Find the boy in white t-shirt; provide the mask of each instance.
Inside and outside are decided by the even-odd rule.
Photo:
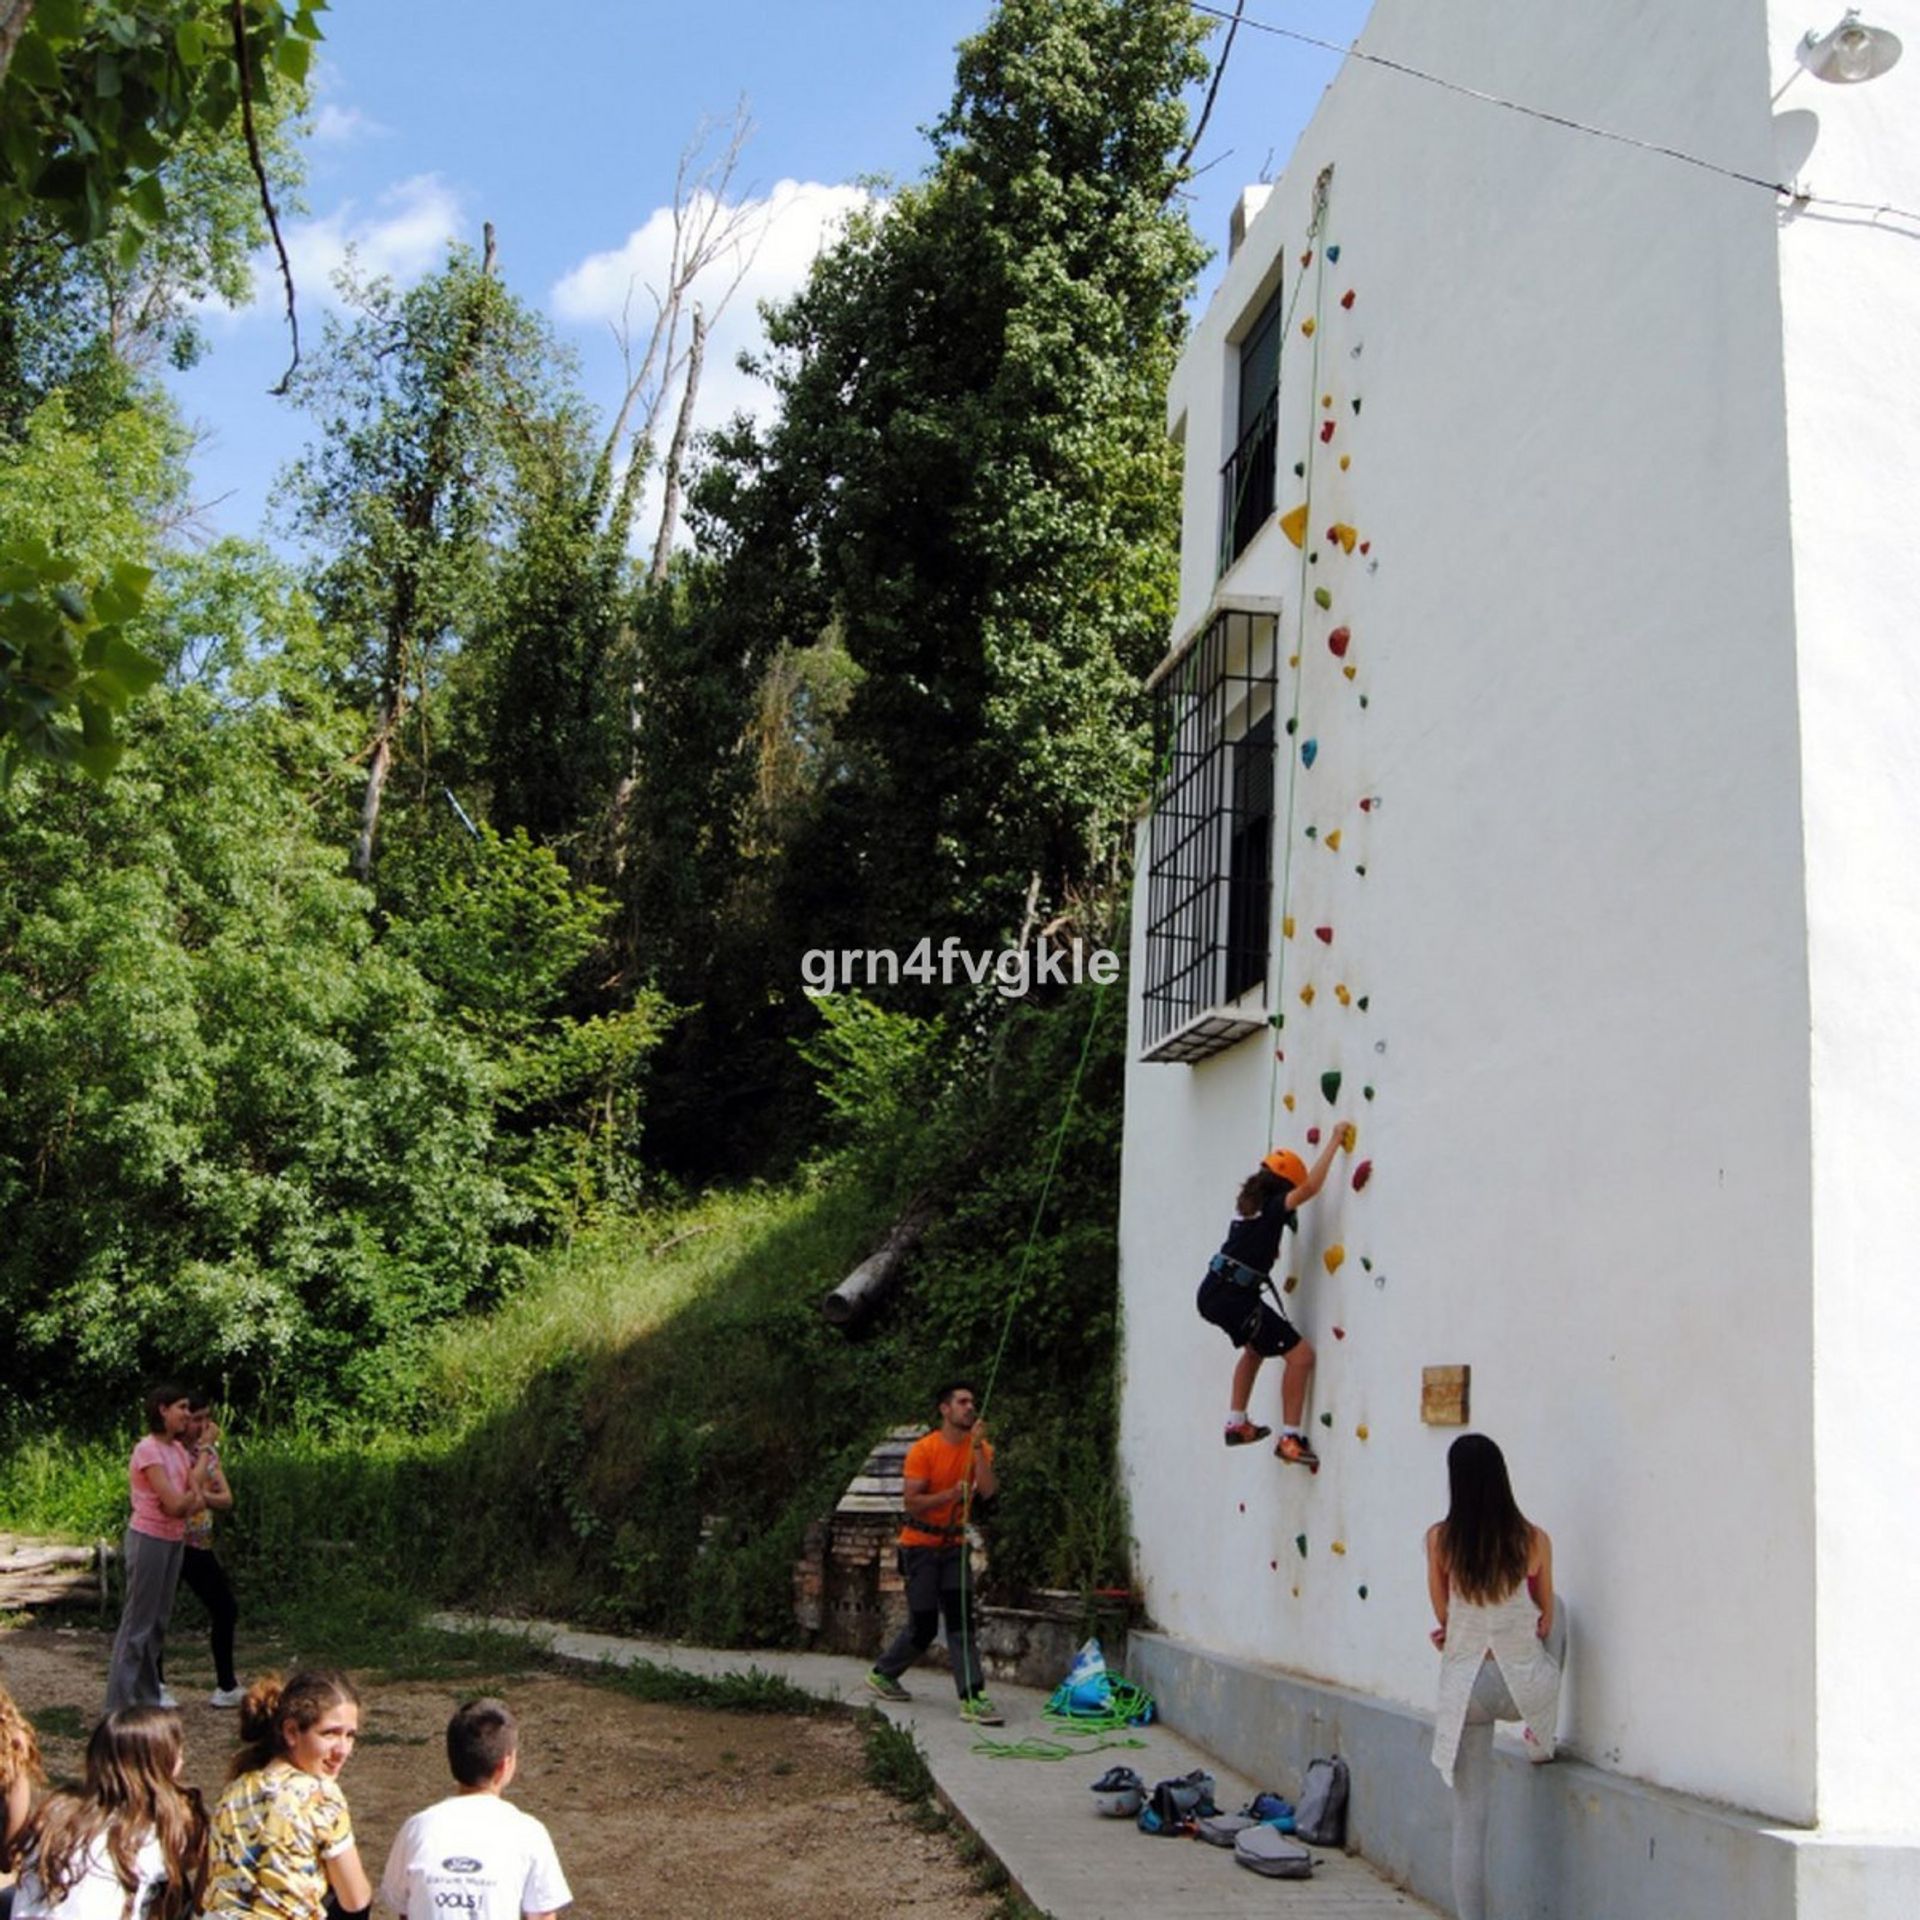
[[[484,1698],[461,1705],[449,1723],[446,1736],[449,1764],[460,1791],[407,1820],[392,1845],[380,1886],[381,1905],[403,1920],[549,1920],[573,1900],[545,1824],[500,1798],[517,1772],[517,1725],[509,1709],[498,1699]]]

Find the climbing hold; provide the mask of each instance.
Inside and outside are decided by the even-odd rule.
[[[1321,1137],[1321,1129],[1317,1126],[1310,1126],[1306,1132],[1306,1140],[1309,1145],[1317,1145]]]
[[[1334,931],[1331,925],[1316,927],[1315,936],[1324,944],[1330,945],[1334,937]]]
[[[1330,443],[1336,430],[1336,424],[1333,420],[1322,421],[1319,437],[1323,444]]]
[[[1287,538],[1298,548],[1303,546],[1308,514],[1308,507],[1303,503],[1281,516],[1279,523]]]
[[[1370,1102],[1375,1098],[1375,1088],[1371,1085],[1363,1085],[1363,1097]]]
[[[1339,626],[1332,630],[1328,636],[1329,651],[1337,658],[1344,658],[1350,645],[1351,639],[1350,629],[1345,626]]]
[[[1329,1412],[1323,1412],[1320,1416],[1321,1425],[1331,1429],[1333,1423],[1333,1415]]]
[[[1312,1006],[1315,995],[1315,990],[1310,982],[1301,988],[1299,997],[1305,1005]]]
[[[1377,1290],[1383,1290],[1387,1282],[1387,1276],[1383,1273],[1379,1273],[1374,1276],[1374,1284]]]
[[[1300,255],[1300,265],[1303,270],[1311,264],[1313,257],[1311,248]]]
[[[1321,1075],[1320,1084],[1323,1095],[1330,1103],[1337,1100],[1342,1081],[1342,1073],[1336,1069],[1326,1071]]]
[[[1339,469],[1343,472],[1349,470],[1351,463],[1351,456],[1347,454],[1343,454],[1339,459]]]
[[[1321,405],[1323,409],[1331,409],[1333,402],[1333,396],[1329,393],[1324,393],[1321,397]]]
[[[1326,251],[1326,257],[1329,263],[1337,263],[1340,257],[1341,249],[1338,243],[1327,246]]]
[[[1295,1542],[1297,1550],[1301,1557],[1306,1557],[1308,1549],[1307,1537],[1304,1532],[1296,1535]]]
[[[1296,462],[1293,469],[1295,476],[1304,478],[1305,472],[1305,462]]]
[[[1359,802],[1359,809],[1363,812],[1370,812],[1378,804],[1376,799],[1370,796],[1362,798]]]
[[[1282,922],[1283,937],[1291,939],[1294,935],[1295,929],[1295,921],[1292,915],[1284,915]]]
[[[1351,1152],[1357,1143],[1357,1129],[1352,1122],[1344,1122],[1342,1129],[1342,1145],[1347,1151]]]
[[[1301,330],[1303,336],[1311,338],[1316,330],[1316,321],[1312,316],[1308,316],[1302,323]]]
[[[1332,596],[1329,590],[1323,587],[1316,587],[1313,596],[1315,603],[1321,610],[1330,610],[1332,603]]]
[[[1357,876],[1361,877],[1365,877],[1368,869],[1362,864],[1356,864],[1354,870]]]
[[[1293,1111],[1295,1102],[1293,1094],[1289,1093],[1282,1096],[1283,1104],[1289,1112]]]
[[[1277,1560],[1270,1560],[1270,1569],[1277,1572],[1278,1564]]]
[[[1350,289],[1341,297],[1340,304],[1343,309],[1349,311],[1353,308],[1356,297],[1356,290]]]
[[[1361,1263],[1363,1270],[1370,1273],[1372,1270],[1372,1264],[1370,1257],[1362,1256]]]
[[[1277,1014],[1269,1015],[1268,1024],[1277,1030],[1284,1024],[1284,1016]]]
[[[1326,834],[1324,843],[1329,851],[1337,852],[1340,846],[1341,830],[1337,828]]]
[[[1350,351],[1350,357],[1357,359],[1361,357],[1363,350],[1363,343],[1356,343]]]
[[[1311,769],[1317,759],[1318,747],[1316,738],[1308,738],[1301,743],[1300,752],[1302,763],[1306,768]]]
[[[1357,529],[1346,523],[1336,523],[1329,527],[1327,537],[1338,541],[1345,553],[1352,554],[1358,539]]]
[[[1343,1245],[1336,1243],[1323,1250],[1323,1262],[1329,1275],[1336,1273],[1344,1262],[1345,1252]]]
[[[1288,662],[1290,668],[1297,668],[1299,664],[1299,656],[1297,652],[1289,655]]]
[[[1296,1290],[1300,1279],[1297,1275],[1289,1275],[1283,1285],[1283,1292],[1290,1294]]]
[[[1359,543],[1358,551],[1364,556],[1370,553],[1371,542],[1370,541],[1363,541]]]
[[[1359,695],[1359,706],[1364,710],[1368,707],[1369,703],[1368,696],[1364,695]]]
[[[1350,402],[1353,413],[1358,416],[1362,409],[1362,398],[1357,396]]]
[[[1304,837],[1310,840],[1318,839],[1318,831],[1317,826],[1309,825],[1304,830]]]
[[[1315,550],[1308,553],[1308,558],[1309,564],[1317,565],[1319,557],[1319,551]]]
[[[1352,1189],[1357,1192],[1363,1190],[1369,1182],[1372,1174],[1372,1161],[1363,1159],[1355,1168],[1351,1178]]]
[[[1382,1039],[1375,1042],[1375,1050],[1377,1054],[1384,1054],[1387,1049],[1387,1045],[1386,1040]]]
[[[1360,1584],[1357,1590],[1359,1599],[1365,1601],[1368,1597],[1368,1588],[1366,1584]]]
[[[1351,1003],[1351,997],[1349,989],[1342,983],[1337,983],[1334,990],[1336,999],[1344,1007]]]
[[[1298,724],[1297,716],[1290,716],[1285,723],[1285,731],[1290,738],[1296,732]]]
[[[1301,1590],[1297,1583],[1291,1587],[1291,1596],[1299,1599]]]
[[[1283,1049],[1276,1047],[1274,1051],[1274,1057],[1277,1062],[1284,1062],[1285,1057]]]
[[[1345,1543],[1339,1540],[1331,1542],[1331,1550],[1335,1555],[1344,1556],[1347,1551]]]
[[[1369,1009],[1370,1001],[1370,996],[1361,996],[1357,1002],[1359,1009],[1364,1012]]]
[[[1330,1329],[1336,1339],[1343,1340],[1346,1336],[1346,1331],[1343,1326],[1335,1325]]]
[[[1355,1432],[1358,1439],[1364,1442],[1370,1437],[1370,1429],[1366,1423],[1361,1423],[1356,1426]]]
[[[1244,1502],[1239,1502],[1239,1512],[1243,1515],[1246,1511],[1246,1506]]]
[[[1351,663],[1342,667],[1343,676],[1350,681],[1355,679],[1357,672],[1357,667]]]

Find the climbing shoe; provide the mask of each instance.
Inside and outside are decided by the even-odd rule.
[[[975,1694],[963,1700],[960,1706],[960,1717],[965,1723],[981,1726],[998,1726],[1004,1724],[1004,1717],[984,1694]]]
[[[1255,1443],[1267,1437],[1271,1429],[1246,1419],[1225,1426],[1223,1438],[1227,1446],[1236,1447]]]
[[[881,1698],[893,1702],[908,1702],[913,1697],[895,1678],[882,1672],[877,1668],[867,1673],[866,1682],[869,1689]]]
[[[1303,1434],[1283,1434],[1274,1448],[1275,1456],[1284,1462],[1304,1466],[1316,1472],[1321,1464],[1319,1458]]]

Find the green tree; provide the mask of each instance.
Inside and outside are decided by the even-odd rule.
[[[948,927],[986,937],[1013,924],[1035,875],[1044,901],[1061,901],[1138,798],[1146,761],[1141,678],[1162,646],[1173,601],[1177,463],[1160,419],[1166,378],[1182,328],[1182,304],[1203,254],[1174,198],[1186,113],[1181,92],[1204,71],[1197,18],[1176,0],[1004,0],[981,34],[961,45],[955,101],[935,129],[932,171],[820,257],[803,292],[771,317],[765,367],[780,404],[775,424],[728,434],[700,494],[703,539],[724,564],[729,625],[738,649],[759,662],[834,630],[861,676],[837,731],[845,767],[807,844],[793,850],[791,916],[835,945]]]

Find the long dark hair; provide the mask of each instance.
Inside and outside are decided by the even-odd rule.
[[[1236,1211],[1243,1219],[1260,1216],[1271,1197],[1291,1191],[1291,1184],[1267,1168],[1261,1167],[1243,1183],[1236,1201]]]
[[[1488,1436],[1467,1433],[1454,1441],[1448,1452],[1449,1511],[1441,1526],[1440,1546],[1451,1586],[1470,1602],[1489,1603],[1504,1599],[1525,1577],[1531,1553],[1533,1529],[1514,1500],[1506,1462],[1499,1446]]]
[[[17,1847],[19,1858],[32,1866],[56,1908],[86,1875],[93,1846],[103,1841],[104,1856],[124,1892],[122,1914],[130,1913],[139,1882],[137,1855],[150,1835],[158,1841],[166,1869],[166,1882],[143,1912],[154,1920],[183,1920],[197,1911],[206,1878],[208,1823],[198,1790],[181,1786],[176,1776],[184,1746],[178,1714],[153,1705],[122,1708],[101,1720],[88,1740],[83,1791],[51,1794],[37,1810]]]
[[[330,1709],[341,1704],[359,1706],[359,1697],[346,1675],[336,1670],[302,1670],[285,1679],[275,1672],[261,1677],[248,1691],[240,1709],[241,1744],[229,1765],[228,1781],[261,1768],[286,1755],[284,1731],[289,1721],[302,1732],[318,1723]]]

